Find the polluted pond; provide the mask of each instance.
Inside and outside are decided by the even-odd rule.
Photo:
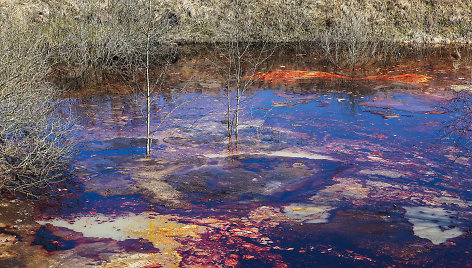
[[[228,137],[226,93],[222,90],[220,76],[207,71],[194,83],[187,83],[184,89],[155,95],[151,124],[152,156],[146,159],[146,129],[143,99],[134,94],[76,95],[68,99],[68,109],[77,119],[77,136],[79,153],[74,161],[74,176],[52,187],[48,196],[39,200],[11,200],[5,197],[0,204],[0,267],[297,267],[472,266],[472,167],[469,129],[470,125],[472,67],[464,63],[455,69],[449,59],[438,58],[366,70],[362,73],[351,73],[347,70],[332,72],[315,64],[302,65],[284,61],[270,69],[244,78],[255,80],[242,97],[238,137]],[[181,74],[184,82],[187,69],[176,69],[173,75]]]

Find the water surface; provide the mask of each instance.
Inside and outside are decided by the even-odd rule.
[[[302,267],[313,266],[346,267],[471,265],[470,248],[472,189],[468,112],[471,106],[472,68],[465,62],[458,63],[436,55],[421,62],[398,59],[409,64],[371,68],[361,71],[329,70],[310,61],[292,61],[282,56],[257,77],[256,82],[244,93],[238,139],[228,139],[226,125],[226,99],[219,76],[203,68],[200,76],[188,75],[193,69],[204,66],[184,61],[175,66],[172,90],[154,94],[152,125],[152,156],[145,160],[145,128],[144,103],[139,94],[83,95],[70,98],[71,111],[78,120],[80,151],[74,164],[76,177],[54,189],[56,193],[47,200],[30,204],[29,218],[26,222],[6,222],[1,232],[18,243],[10,248],[17,253],[1,260],[7,266],[30,266],[42,260],[50,266],[160,267],[191,266],[218,267]],[[6,210],[16,210],[14,202],[4,206]]]

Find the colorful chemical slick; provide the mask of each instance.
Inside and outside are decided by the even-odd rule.
[[[227,103],[230,91],[221,90],[221,76],[206,65],[183,64],[175,73],[180,82],[187,79],[179,74],[198,72],[198,81],[187,91],[168,91],[156,97],[152,106],[151,135],[153,148],[150,158],[145,158],[146,134],[145,99],[134,95],[88,95],[73,99],[65,110],[78,120],[79,153],[74,162],[75,176],[54,187],[44,199],[27,201],[4,199],[0,201],[0,267],[165,267],[472,267],[472,157],[471,133],[472,95],[468,89],[472,83],[472,67],[451,68],[445,60],[439,68],[434,59],[411,61],[399,59],[395,66],[379,67],[362,76],[346,72],[337,74],[325,72],[275,70],[254,75],[258,85],[245,91],[241,99],[237,139],[228,139],[228,109],[235,108],[236,103]],[[306,70],[319,70],[321,66],[290,62],[283,58],[278,66],[298,66]]]

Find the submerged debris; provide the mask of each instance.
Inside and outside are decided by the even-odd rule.
[[[472,219],[470,195],[470,163],[459,162],[454,156],[457,151],[449,139],[444,147],[437,139],[444,121],[456,117],[457,113],[437,105],[450,106],[449,86],[439,79],[395,67],[374,72],[402,75],[382,75],[361,77],[313,71],[290,71],[278,70],[253,76],[262,86],[273,90],[248,88],[242,102],[237,141],[227,138],[226,96],[193,92],[175,96],[191,103],[167,117],[153,106],[153,147],[151,159],[143,159],[146,140],[138,137],[146,132],[140,108],[125,96],[83,100],[73,106],[79,118],[83,118],[81,136],[84,141],[76,167],[78,174],[77,187],[60,187],[57,197],[37,207],[29,222],[14,209],[18,217],[13,217],[2,207],[0,224],[1,266],[16,257],[19,264],[29,253],[58,266],[151,267],[300,267],[309,265],[382,266],[429,265],[431,259],[448,260],[453,253],[470,248],[469,239],[447,240],[467,233],[467,222]],[[171,92],[158,101],[175,101]],[[431,256],[444,249],[444,256]],[[195,102],[195,94],[203,100]],[[438,78],[447,75],[435,73]],[[457,214],[444,208],[457,210]],[[450,168],[451,159],[456,165]]]
[[[132,254],[126,253],[121,254],[117,254],[111,257],[111,261],[108,263],[102,266],[102,268],[112,268],[121,267],[125,268],[156,267],[170,267],[168,268],[178,267],[178,265],[174,263],[175,264],[167,264],[163,262],[163,258],[162,254],[152,254],[136,253]]]
[[[280,151],[260,152],[239,152],[239,155],[260,156],[286,157],[295,158],[303,158],[315,160],[336,160],[332,158],[332,157],[315,153],[300,151],[293,151],[284,150]],[[230,154],[225,153],[221,154],[204,154],[205,157],[212,158],[216,158],[232,156],[234,154]]]

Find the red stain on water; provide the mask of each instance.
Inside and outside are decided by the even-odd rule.
[[[360,78],[360,79],[371,80],[386,80],[405,83],[426,83],[430,81],[433,77],[417,74],[405,74],[401,75],[386,75],[372,76],[368,76],[364,78]]]
[[[253,78],[254,80],[269,83],[294,82],[299,80],[308,79],[336,79],[359,80],[384,80],[405,83],[425,83],[429,81],[434,78],[429,76],[418,74],[387,75],[368,76],[361,78],[357,78],[340,75],[326,72],[314,71],[288,70],[277,70],[264,73],[258,73],[252,76],[246,76],[245,79]]]

